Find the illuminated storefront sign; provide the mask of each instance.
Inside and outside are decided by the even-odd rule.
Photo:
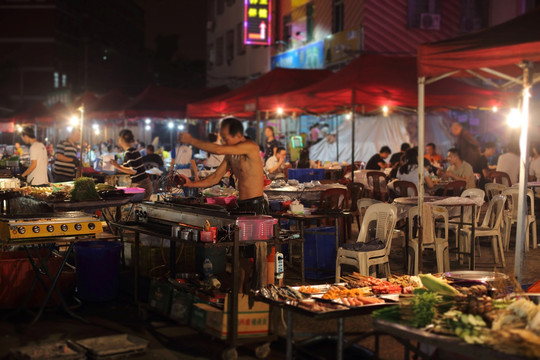
[[[244,0],[245,3],[244,8],[244,44],[249,45],[267,45],[271,44],[271,0]]]
[[[324,68],[324,43],[322,40],[317,42],[311,43],[302,47],[279,54],[271,58],[271,69],[278,67],[285,68],[310,69],[317,69]]]

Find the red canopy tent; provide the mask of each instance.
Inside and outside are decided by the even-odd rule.
[[[540,80],[540,6],[532,11],[509,21],[487,29],[455,38],[431,44],[425,44],[419,47],[418,55],[419,85],[419,101],[418,105],[419,121],[419,156],[423,157],[423,142],[424,108],[428,101],[424,102],[424,86],[450,76],[475,76],[501,88],[509,88],[516,85],[522,85],[522,116],[524,120],[521,129],[521,149],[518,214],[516,245],[516,256],[514,266],[514,273],[521,282],[525,235],[526,200],[528,148],[528,129],[529,101],[532,85]],[[474,269],[474,246],[472,246],[471,265]],[[419,188],[423,188],[423,178],[419,177]],[[419,195],[419,207],[423,203],[422,195]],[[503,83],[492,81],[493,78],[506,81]],[[423,163],[420,162],[419,174],[423,171]]]
[[[155,85],[150,85],[125,108],[124,112],[124,116],[128,118],[156,117],[161,118],[185,118],[187,105],[190,102],[196,101],[223,93],[229,89],[225,87],[194,89],[181,89],[171,88]]]
[[[289,111],[305,111],[322,113],[332,111],[338,108],[349,108],[354,105],[362,105],[367,113],[385,105],[391,107],[397,106],[415,108],[418,102],[417,87],[416,58],[412,57],[396,57],[377,55],[363,55],[335,74],[312,85],[292,92],[261,97],[259,101],[260,109],[265,110],[280,107]],[[428,106],[437,107],[447,107],[451,105],[455,107],[491,107],[499,104],[498,93],[493,91],[474,87],[455,80],[446,80],[429,89],[430,95]]]
[[[191,118],[219,118],[228,115],[233,115],[239,117],[254,117],[257,111],[261,110],[257,103],[260,97],[266,95],[279,94],[305,87],[321,80],[332,74],[327,70],[312,70],[276,68],[255,80],[252,81],[241,87],[221,95],[202,101],[194,103],[188,105],[187,116]]]
[[[116,119],[120,117],[124,108],[130,101],[128,97],[122,93],[117,89],[112,89],[107,93],[100,98],[92,105],[85,105],[85,112],[89,118],[111,119],[110,118]]]

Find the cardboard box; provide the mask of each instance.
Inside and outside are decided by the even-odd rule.
[[[170,318],[176,321],[181,324],[185,325],[189,324],[193,303],[193,294],[189,292],[178,289],[174,289],[173,292],[171,305]]]
[[[269,305],[264,303],[255,301],[250,309],[248,295],[238,295],[238,337],[246,337],[265,336],[268,334],[269,318]],[[216,308],[208,309],[206,313],[206,325],[208,333],[222,339],[226,339],[228,335],[228,327],[229,311],[228,307],[230,294],[226,296],[224,310],[221,310]]]
[[[201,303],[193,304],[191,315],[191,319],[190,324],[193,328],[200,330],[205,331],[207,330],[206,324],[207,320],[207,313],[213,311],[220,311],[212,306],[207,304]]]
[[[173,290],[172,285],[167,282],[161,282],[157,280],[152,280],[150,285],[149,296],[149,306],[153,309],[162,314],[168,315],[170,310],[172,291]]]

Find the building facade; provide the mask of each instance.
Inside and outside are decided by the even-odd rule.
[[[324,68],[336,70],[342,67],[363,53],[372,53],[403,56],[416,56],[419,44],[442,40],[498,24],[515,17],[540,4],[537,0],[271,0],[272,25],[271,34],[272,40],[269,46],[243,45],[244,4],[268,3],[268,0],[209,0],[207,86],[225,85],[236,87],[276,67],[297,68]]]
[[[49,105],[57,101],[69,102],[70,91],[80,92],[87,89],[101,92],[117,87],[126,92],[125,86],[130,86],[141,80],[145,70],[144,29],[144,13],[132,0],[110,2],[105,0],[80,1],[64,0],[0,0],[0,105],[6,108],[17,109],[26,107],[35,102],[42,101]]]

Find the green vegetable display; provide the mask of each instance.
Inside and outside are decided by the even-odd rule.
[[[100,198],[96,190],[96,187],[93,179],[86,177],[82,177],[75,180],[73,189],[70,191],[72,201],[80,201],[95,200],[99,200]]]

